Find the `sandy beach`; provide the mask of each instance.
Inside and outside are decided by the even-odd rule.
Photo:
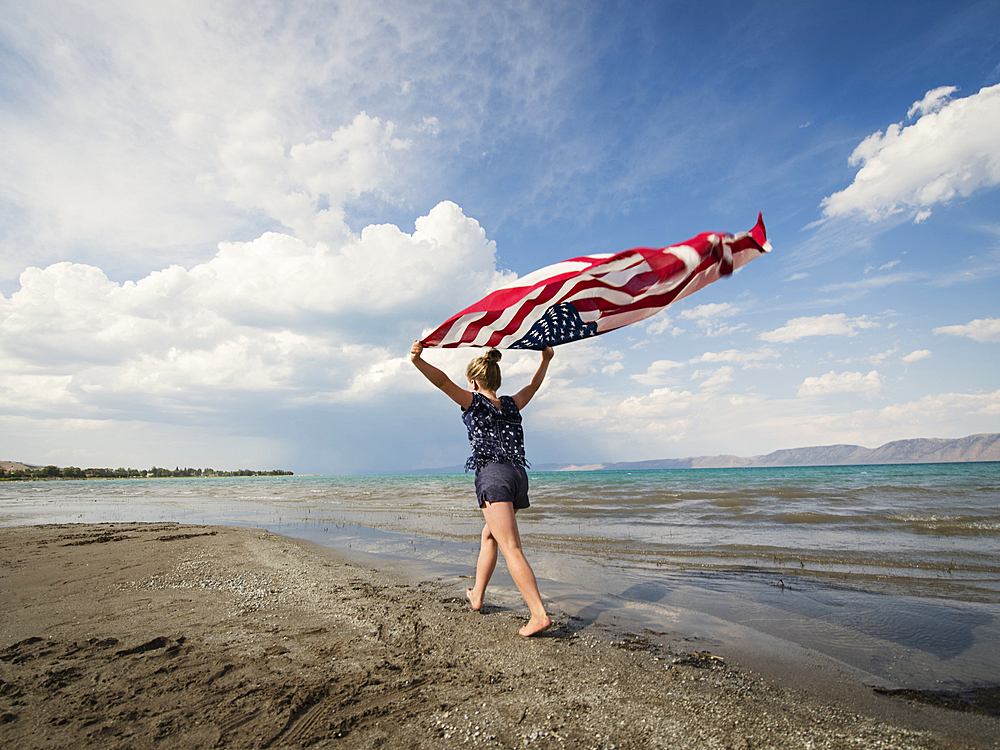
[[[463,579],[401,580],[341,553],[254,529],[156,524],[101,524],[3,528],[0,539],[0,746],[12,748],[108,747],[347,748],[537,747],[546,748],[951,748],[1000,746],[1000,718],[877,693],[863,685],[818,688],[827,676],[817,669],[815,691],[802,676],[788,682],[741,667],[726,655],[704,653],[682,633],[623,632],[589,626],[565,613],[553,612],[555,626],[540,637],[525,640],[516,634],[527,610],[488,604],[481,615],[468,609]]]

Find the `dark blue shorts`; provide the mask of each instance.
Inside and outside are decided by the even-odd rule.
[[[491,462],[480,468],[476,473],[475,484],[478,503],[481,509],[485,502],[512,502],[515,510],[519,510],[530,506],[528,495],[528,479],[526,471],[523,467],[505,463]]]

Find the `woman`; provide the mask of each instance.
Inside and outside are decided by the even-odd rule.
[[[555,350],[548,346],[542,353],[542,359],[530,383],[513,396],[497,397],[496,392],[501,383],[500,352],[494,349],[470,362],[466,370],[467,388],[463,389],[439,369],[421,359],[423,345],[417,340],[411,348],[410,360],[425,377],[461,407],[473,452],[466,464],[466,470],[475,469],[477,498],[485,519],[474,587],[465,591],[474,611],[481,610],[486,589],[497,562],[498,550],[502,551],[510,573],[531,613],[530,621],[518,632],[527,638],[549,628],[552,624],[541,600],[534,574],[524,555],[515,516],[517,510],[529,506],[527,491],[528,487],[520,413],[541,386]]]

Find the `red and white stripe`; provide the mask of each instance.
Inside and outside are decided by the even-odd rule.
[[[584,323],[596,323],[598,335],[645,319],[769,251],[763,219],[759,214],[757,225],[748,232],[736,235],[703,233],[680,244],[659,249],[637,248],[617,253],[577,257],[537,270],[498,289],[455,315],[422,340],[423,346],[447,348],[465,346],[505,348],[520,340],[548,309],[560,303],[573,303]]]

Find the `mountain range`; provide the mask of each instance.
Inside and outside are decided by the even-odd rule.
[[[533,469],[542,471],[633,470],[654,470],[671,469],[851,465],[972,462],[1000,461],[1000,433],[973,435],[957,439],[922,438],[893,441],[873,449],[855,445],[842,444],[777,450],[767,454],[750,457],[727,455],[652,460],[633,462],[614,462],[584,465],[562,464],[534,465]]]

